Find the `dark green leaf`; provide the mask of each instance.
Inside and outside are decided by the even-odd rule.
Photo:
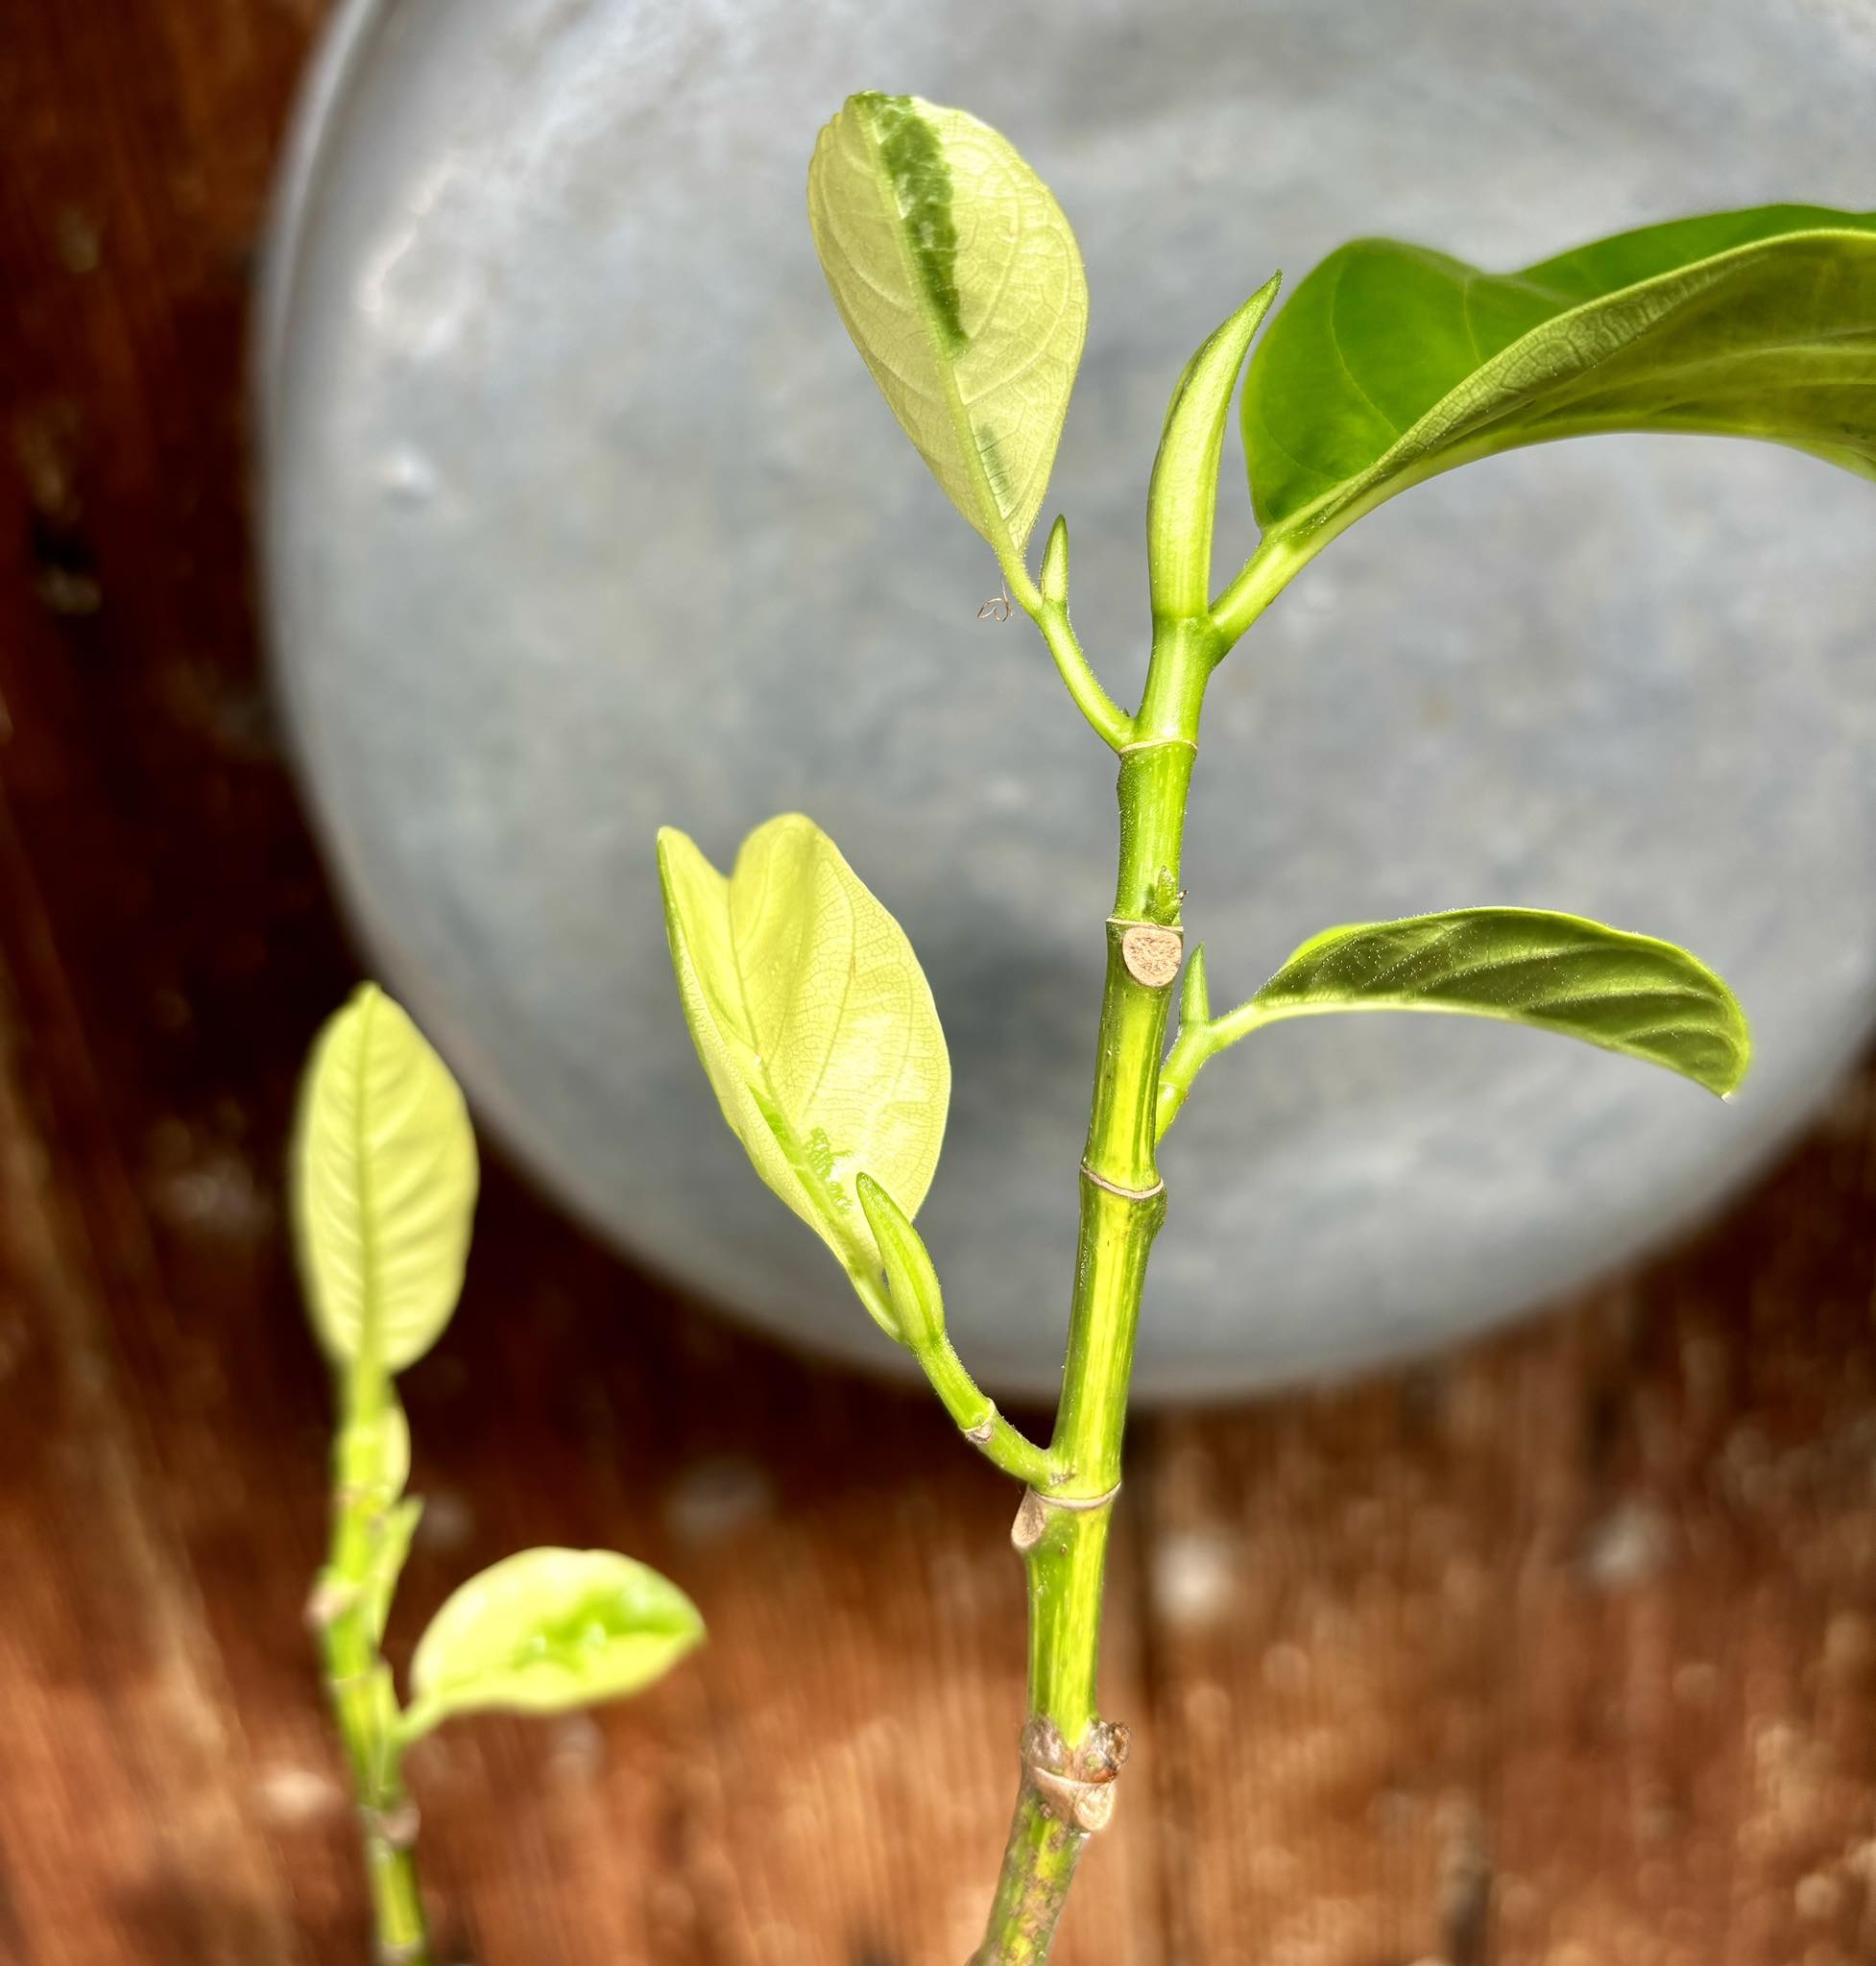
[[[1163,1135],[1180,1110],[1198,1071],[1216,1053],[1269,1023],[1304,1016],[1351,1011],[1415,1011],[1490,1018],[1551,1031],[1663,1067],[1726,1097],[1737,1088],[1750,1062],[1750,1036],[1743,1011],[1726,984],[1696,957],[1672,944],[1551,911],[1503,908],[1462,910],[1330,929],[1303,944],[1256,996],[1219,1019],[1183,1021],[1162,1073],[1157,1130]]]
[[[1252,1000],[1262,1022],[1329,1011],[1398,1009],[1486,1016],[1548,1029],[1662,1066],[1724,1095],[1736,1089],[1750,1060],[1749,1035],[1744,1014],[1722,979],[1674,944],[1618,930],[1573,915],[1527,909],[1472,909],[1331,929],[1304,944]]]
[[[1256,349],[1245,385],[1242,413],[1255,509],[1266,534],[1333,534],[1391,493],[1463,462],[1543,440],[1604,431],[1670,431],[1757,438],[1791,444],[1866,476],[1876,475],[1876,215],[1782,204],[1675,221],[1597,242],[1509,275],[1490,275],[1425,247],[1361,239],[1334,252],[1300,284]]]

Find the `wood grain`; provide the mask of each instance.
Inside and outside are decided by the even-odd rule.
[[[320,1548],[325,1392],[292,1290],[277,1206],[284,1125],[302,1046],[353,971],[280,759],[256,654],[243,487],[242,332],[265,181],[318,0],[66,0],[14,11],[0,40],[0,387],[11,469],[0,475],[0,1958],[46,1966],[337,1966],[365,1956],[351,1828],[299,1612]],[[1114,1574],[1106,1703],[1140,1738],[1115,1829],[1085,1867],[1060,1957],[1071,1966],[1844,1966],[1876,1959],[1876,1083],[1866,1073],[1780,1173],[1695,1246],[1524,1331],[1359,1387],[1139,1427]],[[930,1403],[782,1356],[623,1270],[495,1165],[460,1322],[407,1384],[428,1516],[393,1631],[397,1651],[469,1570],[529,1541],[617,1543],[679,1575],[710,1618],[709,1652],[644,1700],[588,1719],[452,1726],[412,1760],[448,1955],[494,1966],[922,1966],[961,1959],[975,1933],[1013,1787],[1022,1635],[1009,1489],[959,1447]]]

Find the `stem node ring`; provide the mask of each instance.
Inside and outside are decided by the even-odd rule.
[[[1110,1180],[1094,1171],[1084,1160],[1080,1167],[1081,1177],[1093,1185],[1124,1200],[1136,1202],[1148,1202],[1164,1195],[1166,1184],[1163,1177],[1146,1188],[1133,1188]]]
[[[381,1809],[366,1806],[361,1808],[359,1813],[366,1834],[380,1841],[392,1851],[408,1852],[416,1848],[421,1827],[420,1813],[415,1803],[406,1798],[391,1808]]]

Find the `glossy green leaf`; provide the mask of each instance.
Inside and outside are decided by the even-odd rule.
[[[898,1335],[878,1289],[879,1257],[854,1192],[855,1174],[870,1171],[913,1213],[926,1195],[937,1163],[948,1112],[950,1077],[948,1053],[929,989],[905,935],[819,827],[800,814],[768,821],[746,839],[727,880],[685,835],[667,827],[658,837],[667,930],[683,1003],[699,1054],[726,1116],[763,1180],[836,1252],[876,1319]]]
[[[1088,295],[1078,248],[1065,216],[1047,188],[1004,137],[968,114],[907,96],[854,95],[821,133],[808,173],[808,210],[816,246],[835,303],[892,410],[952,501],[1005,564],[1020,557],[1043,502],[1085,337]]]
[[[1723,980],[1677,946],[1551,910],[1472,909],[1334,928],[1307,941],[1251,1000],[1220,1018],[1183,1025],[1162,1074],[1159,1131],[1169,1126],[1200,1067],[1215,1054],[1266,1024],[1299,1017],[1357,1011],[1435,1012],[1494,1019],[1551,1031],[1665,1067],[1726,1097],[1737,1088],[1750,1062],[1750,1037],[1744,1012]]]
[[[297,1130],[293,1195],[297,1245],[312,1323],[327,1355],[337,1363],[399,1372],[423,1355],[447,1324],[459,1296],[477,1186],[476,1149],[463,1097],[449,1072],[402,1009],[374,985],[365,984],[321,1032],[304,1077]]]
[[[1263,339],[1251,363],[1241,408],[1255,509],[1266,534],[1331,535],[1392,493],[1460,463],[1539,441],[1604,431],[1671,431],[1765,439],[1795,446],[1865,476],[1876,475],[1876,215],[1786,204],[1676,221],[1596,242],[1509,275],[1490,275],[1431,250],[1371,238],[1339,249],[1304,279]]]
[[[586,1706],[637,1691],[660,1677],[705,1638],[702,1617],[685,1594],[655,1570],[628,1557],[609,1551],[541,1547],[508,1557],[466,1583],[445,1601],[418,1643],[411,1666],[412,1699],[399,1733],[412,1740],[455,1714],[492,1711],[549,1713]]]

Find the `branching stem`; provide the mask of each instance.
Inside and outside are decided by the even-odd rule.
[[[1030,1621],[1028,1742],[1041,1734],[1060,1744],[1064,1765],[1072,1769],[1100,1755],[1110,1732],[1099,1723],[1096,1690],[1102,1587],[1110,1522],[1121,1474],[1121,1441],[1141,1295],[1151,1246],[1166,1206],[1154,1156],[1159,1070],[1170,1006],[1169,987],[1143,984],[1131,971],[1121,947],[1127,924],[1177,925],[1185,816],[1205,683],[1220,648],[1210,622],[1163,623],[1156,636],[1145,697],[1119,768],[1120,853],[1114,906],[1106,930],[1107,961],[1091,1121],[1082,1164],[1079,1241],[1063,1392],[1049,1455],[1062,1476],[1043,1495],[1026,1498],[1017,1536],[1027,1576]],[[1045,1960],[1089,1829],[1036,1783],[1028,1754],[998,1889],[976,1966],[1025,1966]]]
[[[1061,593],[1045,594],[1031,578],[1019,556],[1005,562],[1002,568],[1010,594],[1037,625],[1071,697],[1089,724],[1110,748],[1118,751],[1135,736],[1135,721],[1109,695],[1083,651],[1070,620],[1064,585]]]
[[[1209,611],[1157,616],[1144,697],[1135,718],[1118,713],[1070,643],[1071,660],[1054,651],[1084,712],[1118,753],[1119,854],[1114,906],[1107,924],[1107,959],[1091,1118],[1081,1170],[1078,1252],[1062,1395],[1047,1457],[1056,1478],[1026,1495],[1015,1537],[1026,1570],[1030,1636],[1023,1777],[988,1929],[973,1966],[1043,1966],[1082,1850],[1108,1810],[1092,1818],[1081,1802],[1089,1779],[1111,1782],[1124,1749],[1124,1734],[1099,1718],[1096,1687],[1103,1580],[1110,1524],[1121,1476],[1121,1442],[1145,1266],[1167,1207],[1154,1151],[1164,1125],[1162,1073],[1171,998],[1170,974],[1137,974],[1124,947],[1130,930],[1180,928],[1183,837],[1206,683],[1217,662],[1313,552],[1282,542],[1265,542]],[[1215,475],[1216,451],[1180,431],[1176,403],[1154,483],[1156,495],[1175,500],[1188,472]],[[1011,588],[1048,636],[1051,601],[1024,580]],[[1201,1025],[1179,1061],[1172,1110],[1200,1064]],[[1066,536],[1056,575],[1044,581],[1059,596],[1066,589]],[[1149,537],[1166,554],[1175,546],[1150,530]],[[1203,976],[1189,1000],[1203,1001]]]
[[[1055,1477],[1048,1451],[1029,1440],[998,1412],[994,1402],[978,1387],[949,1340],[943,1336],[931,1345],[913,1345],[914,1354],[932,1387],[962,1433],[996,1466],[1031,1487],[1047,1488]]]
[[[1208,618],[1226,651],[1235,645],[1294,576],[1344,527],[1339,526],[1292,539],[1265,536],[1236,577],[1214,603]]]
[[[1154,630],[1144,695],[1135,717],[1122,716],[1094,680],[1067,625],[1068,538],[1060,519],[1050,534],[1039,588],[1022,567],[1005,567],[1012,592],[1042,628],[1084,713],[1118,754],[1119,854],[1114,904],[1106,924],[1106,967],[1090,1125],[1080,1170],[1078,1248],[1063,1388],[1047,1457],[1057,1478],[1025,1494],[1013,1537],[1026,1568],[1030,1637],[1023,1776],[992,1915],[974,1966],[1043,1966],[1086,1838],[1106,1822],[1126,1737],[1098,1716],[1096,1686],[1103,1578],[1110,1524],[1121,1479],[1121,1442],[1146,1263],[1167,1204],[1154,1155],[1162,1125],[1162,1074],[1173,983],[1183,954],[1180,869],[1205,689],[1215,665],[1327,538],[1265,539],[1215,603],[1208,604],[1218,470],[1226,418],[1248,345],[1277,288],[1273,278],[1206,342],[1182,375],[1168,410],[1147,498],[1147,558]],[[1184,995],[1194,1036],[1180,1059],[1173,1109],[1200,1060],[1191,1058],[1209,1023],[1202,962]]]

